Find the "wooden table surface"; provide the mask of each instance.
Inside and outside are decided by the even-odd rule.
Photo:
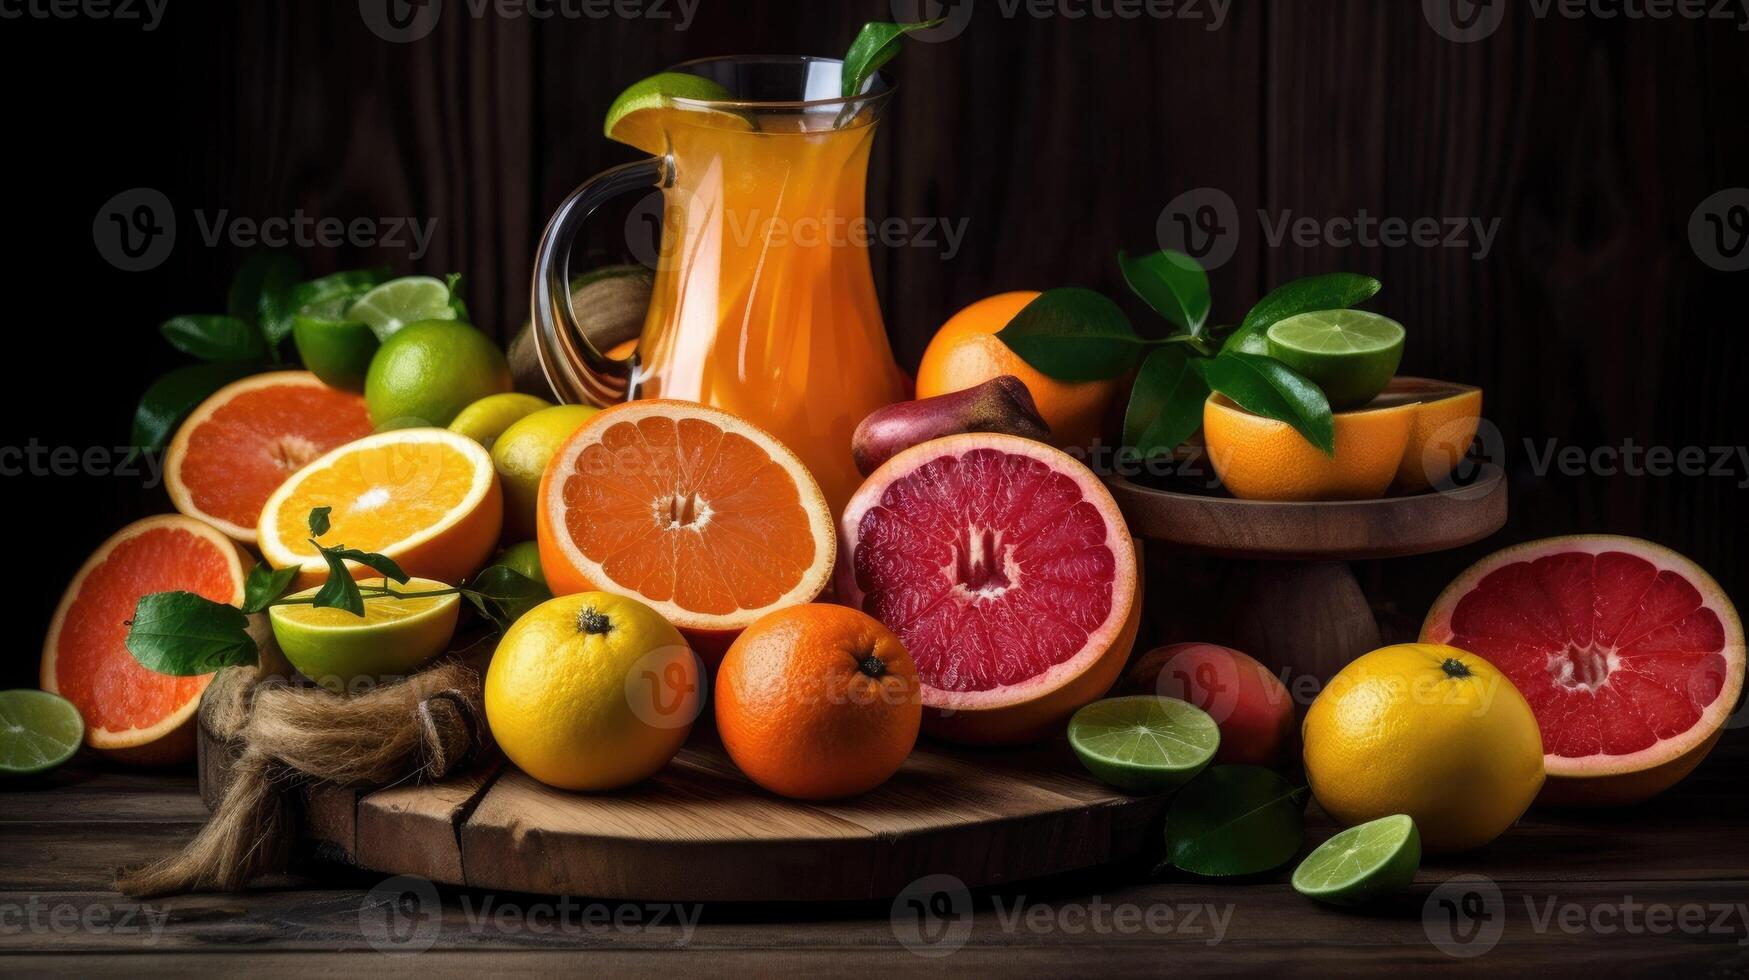
[[[1749,975],[1749,799],[1749,737],[1737,729],[1691,779],[1651,804],[1620,811],[1536,811],[1482,854],[1425,864],[1413,893],[1366,915],[1338,912],[1299,898],[1279,873],[1241,884],[1158,876],[1140,864],[968,893],[930,881],[904,902],[661,906],[441,888],[316,862],[238,895],[198,894],[134,903],[112,891],[111,869],[171,853],[206,819],[191,774],[146,774],[78,764],[30,784],[0,784],[0,975],[183,975],[307,976],[368,970],[436,976],[566,972],[696,974],[787,973],[839,975],[852,971],[1112,975],[1393,973],[1430,966],[1501,973]],[[1314,806],[1307,849],[1334,829]]]

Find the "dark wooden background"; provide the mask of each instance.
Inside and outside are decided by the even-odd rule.
[[[1549,534],[1603,530],[1649,537],[1691,554],[1738,596],[1749,595],[1749,558],[1742,547],[1745,462],[1720,477],[1537,474],[1524,441],[1582,447],[1735,446],[1748,442],[1740,401],[1746,346],[1739,300],[1749,275],[1715,272],[1697,258],[1686,232],[1691,212],[1713,192],[1749,183],[1749,39],[1738,22],[1539,18],[1515,2],[1494,36],[1466,45],[1442,39],[1411,0],[1236,0],[1219,31],[1204,20],[1006,17],[1000,0],[978,0],[966,30],[950,42],[911,45],[894,66],[902,91],[880,138],[871,180],[871,214],[966,222],[962,249],[894,248],[876,256],[877,281],[900,362],[913,368],[932,330],[960,305],[1000,290],[1080,284],[1122,294],[1113,253],[1153,249],[1160,210],[1182,191],[1212,187],[1231,197],[1241,218],[1236,255],[1214,274],[1217,316],[1235,317],[1266,288],[1301,274],[1346,269],[1379,275],[1386,289],[1373,305],[1410,328],[1404,371],[1483,385],[1514,476],[1513,521],[1487,547],[1368,568],[1362,578],[1385,611],[1415,621],[1442,583],[1489,547]],[[237,251],[200,242],[193,214],[437,219],[435,243],[416,263],[401,249],[307,250],[312,272],[384,262],[404,271],[460,272],[480,326],[504,336],[523,321],[533,244],[550,209],[583,177],[634,155],[599,135],[605,107],[624,84],[686,58],[729,53],[840,53],[863,21],[892,18],[887,1],[703,2],[687,31],[673,20],[477,18],[452,0],[428,38],[396,45],[370,33],[354,0],[171,1],[156,31],[113,21],[28,19],[0,23],[0,77],[8,94],[9,296],[13,303],[4,445],[122,445],[134,399],[156,371],[177,362],[153,330],[168,314],[219,310]],[[15,551],[6,573],[25,628],[11,680],[32,683],[37,648],[56,596],[86,552],[127,518],[170,509],[161,490],[142,492],[137,479],[89,476],[4,479]],[[1466,249],[1271,246],[1254,215],[1498,218],[1498,238],[1483,261]],[[114,193],[141,185],[165,192],[182,228],[172,257],[151,272],[120,273],[93,248],[91,218]],[[624,254],[620,220],[607,215],[589,241],[601,261]]]

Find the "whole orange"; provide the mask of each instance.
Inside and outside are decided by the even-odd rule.
[[[1041,415],[1051,427],[1053,445],[1066,448],[1088,446],[1098,436],[1121,381],[1065,382],[1048,377],[1026,363],[994,335],[1039,294],[1036,290],[1002,293],[974,303],[955,314],[936,333],[921,359],[916,382],[916,397],[920,399],[970,388],[1007,373],[1020,379],[1030,391]]]
[[[898,769],[915,745],[921,723],[922,705],[913,661],[896,636],[878,621],[859,611],[833,604],[807,604],[777,610],[760,618],[737,638],[726,653],[715,682],[715,713],[719,734],[730,757],[751,780],[774,793],[798,799],[830,799],[862,793],[882,784]]]

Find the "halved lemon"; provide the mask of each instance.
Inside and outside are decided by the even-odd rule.
[[[439,595],[417,595],[449,588],[442,582],[412,577],[405,585],[377,580],[365,582],[364,616],[342,610],[297,602],[314,597],[318,589],[309,589],[289,597],[291,604],[272,605],[268,611],[275,639],[289,662],[308,678],[336,692],[344,692],[361,680],[377,681],[403,677],[446,650],[457,626],[461,597],[455,592]],[[404,598],[382,595],[380,589],[416,597]]]
[[[309,587],[327,579],[328,567],[309,537],[308,515],[315,507],[330,506],[330,530],[319,540],[323,546],[341,545],[391,557],[410,575],[456,585],[484,564],[497,543],[503,519],[502,492],[489,454],[476,440],[444,429],[418,428],[382,432],[335,449],[294,474],[267,500],[258,525],[259,550],[275,568],[299,566],[298,586]],[[353,566],[355,579],[376,575],[364,566]]]

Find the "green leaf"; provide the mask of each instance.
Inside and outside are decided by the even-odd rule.
[[[1207,876],[1231,876],[1257,874],[1282,866],[1298,852],[1303,839],[1303,812],[1308,793],[1306,786],[1294,786],[1274,771],[1259,766],[1223,765],[1209,768],[1184,787],[1173,801],[1166,819],[1167,858],[1173,865],[1192,873]]]
[[[203,400],[225,385],[251,373],[250,366],[238,363],[191,364],[171,370],[158,378],[144,393],[136,409],[132,425],[131,439],[136,453],[157,452],[163,448],[183,418]]]
[[[245,598],[242,611],[247,614],[263,611],[272,603],[284,595],[291,586],[300,569],[296,566],[289,566],[275,570],[264,564],[257,564],[251,570],[246,580]]]
[[[1266,330],[1275,323],[1300,313],[1349,308],[1377,294],[1383,286],[1373,277],[1350,273],[1332,273],[1293,280],[1270,292],[1249,311],[1237,331],[1227,339],[1221,351],[1267,354]]]
[[[1134,293],[1165,319],[1196,336],[1204,335],[1211,304],[1210,288],[1207,274],[1194,258],[1181,252],[1163,250],[1133,259],[1120,250],[1118,260],[1126,282]]]
[[[1288,423],[1305,438],[1328,455],[1334,455],[1334,429],[1333,416],[1327,397],[1319,387],[1278,361],[1263,355],[1225,351],[1216,357],[1199,362],[1204,378],[1211,389],[1226,396],[1245,410],[1264,417]]]
[[[330,526],[330,518],[332,507],[324,505],[312,508],[308,516],[308,524],[311,534],[316,537],[320,537],[328,533]]]
[[[1208,385],[1194,366],[1191,352],[1180,345],[1156,347],[1144,360],[1132,389],[1124,422],[1123,441],[1128,450],[1144,458],[1172,452],[1201,427],[1203,405],[1209,394]]]
[[[461,590],[463,595],[503,631],[529,610],[552,598],[551,592],[542,584],[505,565],[493,565],[483,570]]]
[[[944,22],[945,17],[928,21],[912,23],[870,22],[865,24],[846,53],[841,71],[841,97],[850,98],[861,93],[868,78],[898,54],[905,34],[935,27]]]
[[[444,278],[444,282],[448,290],[448,302],[451,308],[455,311],[457,319],[465,323],[471,322],[467,306],[460,296],[459,289],[462,278],[461,273],[449,273]]]
[[[1132,368],[1144,347],[1120,307],[1102,294],[1085,288],[1069,287],[1045,291],[1023,308],[996,336],[1032,367],[1051,377],[1072,382],[1103,380],[1119,377]]]
[[[325,555],[331,554],[343,560],[355,562],[367,566],[385,577],[404,585],[410,578],[395,561],[381,554],[366,552],[356,549],[343,547],[321,548]]]
[[[329,568],[329,575],[312,600],[313,606],[340,609],[361,617],[365,614],[362,595],[343,559],[329,549],[319,549]]]
[[[294,310],[331,297],[361,295],[377,285],[387,281],[392,275],[391,267],[384,266],[367,269],[342,271],[301,283],[293,290],[292,301]]]
[[[160,325],[160,332],[172,346],[183,352],[208,362],[243,362],[259,360],[267,353],[261,334],[251,323],[235,317],[222,315],[185,315],[172,318]]]
[[[294,315],[299,306],[294,302],[295,290],[302,273],[300,265],[293,259],[270,265],[262,281],[258,303],[256,321],[267,344],[269,352],[277,359],[279,344],[292,332]]]
[[[153,593],[142,597],[137,604],[124,645],[141,665],[160,674],[191,676],[211,673],[224,667],[255,663],[258,655],[256,644],[247,633],[248,619],[241,610],[187,591]]]

